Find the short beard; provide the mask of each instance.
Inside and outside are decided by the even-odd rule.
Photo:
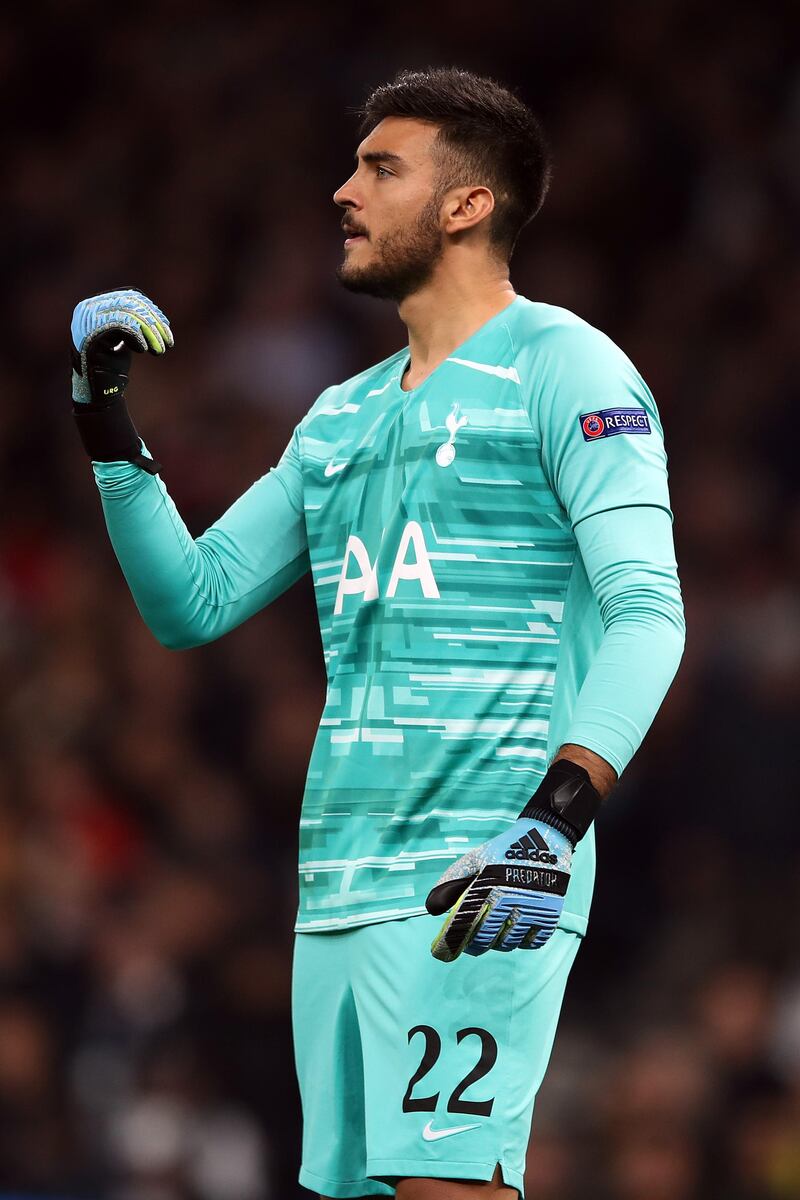
[[[440,198],[434,195],[421,211],[410,229],[400,229],[385,235],[375,245],[375,261],[364,268],[349,267],[346,260],[337,268],[337,279],[349,291],[400,303],[429,282],[444,251],[444,239],[438,222]]]

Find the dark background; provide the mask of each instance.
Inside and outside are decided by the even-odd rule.
[[[333,277],[342,242],[331,193],[351,172],[356,106],[369,88],[405,66],[462,64],[512,84],[542,115],[555,150],[554,188],[512,262],[517,291],[573,309],[620,342],[653,388],[665,425],[689,638],[682,668],[653,729],[598,823],[600,869],[590,933],[577,960],[551,1069],[537,1104],[529,1163],[530,1200],[784,1200],[800,1196],[800,820],[800,498],[797,487],[800,128],[797,3],[554,0],[318,5],[174,3],[122,6],[79,1],[21,6],[0,32],[2,106],[0,448],[0,1188],[21,1193],[131,1200],[295,1200],[300,1121],[288,1016],[297,819],[306,764],[325,689],[318,633],[307,581],[223,642],[183,654],[164,651],[143,628],[111,553],[89,467],[71,427],[67,359],[70,310],[82,296],[133,283],[170,314],[177,348],[164,362],[137,360],[130,395],[137,421],[189,526],[196,535],[279,456],[295,424],[321,390],[400,348],[405,336],[392,307],[342,293]]]

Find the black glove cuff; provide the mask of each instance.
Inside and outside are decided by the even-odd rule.
[[[551,765],[538,788],[519,815],[524,818],[542,821],[557,829],[574,844],[584,836],[601,805],[601,797],[591,783],[588,773],[584,768],[566,759],[561,759]]]
[[[73,414],[81,440],[90,459],[99,462],[130,461],[151,474],[157,474],[161,469],[160,464],[142,454],[141,441],[129,414],[124,398],[120,397],[106,406],[98,408],[91,405],[75,404]]]

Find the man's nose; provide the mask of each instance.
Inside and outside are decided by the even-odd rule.
[[[353,177],[352,177],[333,194],[333,202],[339,206],[348,209],[358,209],[361,205],[356,190],[353,185]]]

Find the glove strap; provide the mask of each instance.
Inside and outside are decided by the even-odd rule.
[[[123,395],[101,408],[88,405],[74,405],[73,414],[80,437],[90,459],[99,462],[129,461],[155,476],[161,469],[161,465],[143,454],[141,441],[130,416]]]
[[[541,821],[555,828],[570,840],[574,846],[587,831],[601,805],[601,797],[591,783],[588,773],[584,768],[566,759],[561,759],[551,765],[538,788],[519,815],[523,818]]]

